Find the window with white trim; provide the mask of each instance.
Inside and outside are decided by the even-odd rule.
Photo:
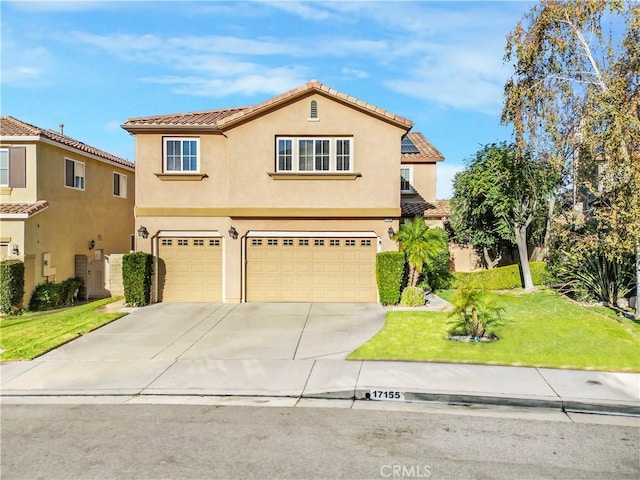
[[[401,193],[414,193],[413,186],[413,168],[410,166],[402,166],[400,170],[400,177]]]
[[[9,186],[9,150],[6,148],[2,148],[0,151],[0,186]]]
[[[353,138],[343,138],[278,137],[276,143],[276,166],[278,172],[324,173],[329,172],[351,172],[353,167]]]
[[[82,190],[86,189],[85,188],[85,163],[69,159],[65,159],[65,186],[71,188]]]
[[[164,138],[164,171],[168,172],[183,173],[181,172],[191,173],[195,173],[199,172],[199,138]]]
[[[113,195],[117,197],[123,198],[127,198],[127,176],[114,172],[113,175]]]

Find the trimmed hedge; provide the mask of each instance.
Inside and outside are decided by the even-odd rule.
[[[380,300],[383,305],[394,305],[398,303],[400,299],[400,295],[405,273],[405,256],[403,252],[382,252],[377,254],[376,261],[376,276]]]
[[[144,252],[138,252],[123,255],[122,270],[125,300],[127,304],[138,307],[150,304],[151,279],[153,271],[153,256]]]
[[[488,290],[502,290],[520,288],[524,287],[519,264],[516,264],[487,270],[483,270],[472,272],[454,272],[455,281],[453,287],[455,288],[460,281],[467,281],[474,284],[481,285]],[[550,278],[546,268],[546,262],[539,261],[529,263],[534,285],[539,285],[547,283]]]
[[[0,313],[10,313],[15,310],[20,310],[24,293],[24,275],[25,271],[24,264],[21,260],[5,260],[0,263]]]
[[[31,296],[29,304],[29,309],[33,311],[45,310],[67,306],[73,303],[79,290],[83,284],[82,279],[76,277],[67,279],[59,283],[51,282],[40,284],[36,286]]]

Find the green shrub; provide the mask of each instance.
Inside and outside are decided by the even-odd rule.
[[[502,290],[519,288],[523,287],[523,283],[519,264],[515,264],[491,269],[471,272],[456,272],[453,274],[455,279],[454,288],[464,282],[480,286],[487,290]],[[547,272],[545,262],[530,262],[530,268],[534,285],[546,284],[550,278]]]
[[[8,313],[20,309],[24,292],[24,275],[25,271],[23,262],[19,260],[5,260],[0,263],[0,313]]]
[[[530,261],[529,264],[534,285],[547,285],[553,283],[553,277],[547,268],[547,263],[543,261]]]
[[[76,277],[67,279],[59,283],[53,282],[49,282],[37,285],[32,293],[28,308],[33,311],[47,310],[50,309],[64,307],[72,304],[77,296],[79,290],[82,285],[82,280]]]
[[[424,297],[424,290],[419,287],[407,287],[403,290],[400,305],[404,306],[415,307],[422,306],[425,304]]]
[[[153,255],[142,252],[135,252],[137,253],[125,254],[123,257],[122,271],[123,277],[125,300],[127,304],[139,307],[148,305],[150,302],[151,280],[152,275]]]
[[[377,254],[376,261],[376,276],[380,300],[383,305],[396,305],[400,299],[400,294],[405,274],[405,256],[403,252],[382,252]]]

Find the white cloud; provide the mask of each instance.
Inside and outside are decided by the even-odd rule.
[[[349,78],[353,78],[362,79],[367,78],[370,76],[367,72],[357,69],[350,68],[344,67],[341,71],[342,75]]]
[[[2,58],[1,67],[1,82],[4,84],[24,87],[36,85],[40,85],[45,82],[45,74],[51,62],[51,56],[48,50],[43,47],[30,47],[20,44],[14,39],[12,30],[3,25],[3,29],[1,53]]]
[[[228,75],[223,77],[181,76],[165,76],[140,78],[141,81],[150,83],[172,85],[174,93],[198,96],[217,97],[223,97],[234,94],[252,95],[259,94],[280,94],[308,81],[303,70],[284,67],[270,69],[257,66],[252,71],[241,74]]]
[[[322,8],[322,4],[318,3],[287,1],[276,1],[274,2],[261,2],[264,4],[288,13],[302,18],[306,20],[322,21],[333,20],[338,20],[341,18],[325,8]]]

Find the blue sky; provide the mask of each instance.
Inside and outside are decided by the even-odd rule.
[[[119,127],[129,117],[215,109],[256,104],[313,79],[414,121],[414,131],[421,131],[447,158],[438,168],[438,199],[451,196],[451,177],[482,144],[511,139],[511,130],[499,123],[504,82],[512,71],[503,62],[505,37],[532,6],[531,2],[438,1],[278,2],[274,1],[236,2],[212,1],[186,2],[0,1],[2,39],[1,112],[42,128],[56,129],[64,122],[66,135],[134,161],[134,139]]]

